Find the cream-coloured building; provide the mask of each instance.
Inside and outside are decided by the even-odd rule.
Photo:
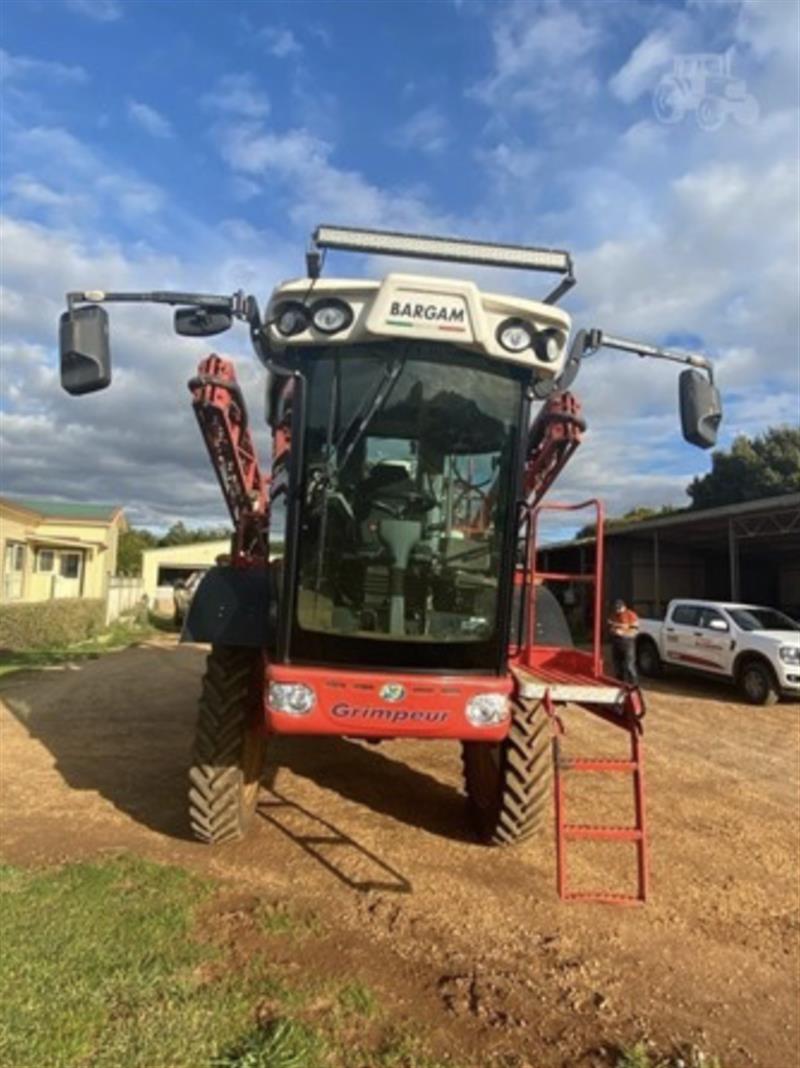
[[[74,503],[43,499],[0,497],[0,601],[42,601],[54,598],[105,598],[109,579],[116,572],[119,535],[127,526],[122,508],[113,505]]]
[[[158,611],[172,612],[172,592],[176,581],[188,579],[193,572],[206,570],[216,563],[217,556],[230,554],[231,539],[223,539],[147,549],[142,554],[143,593],[147,596],[149,604]]]

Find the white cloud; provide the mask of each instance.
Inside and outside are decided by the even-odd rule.
[[[270,112],[270,102],[253,75],[248,73],[225,75],[219,79],[213,91],[205,95],[202,99],[205,105],[221,112],[233,114],[250,119],[262,119]]]
[[[597,93],[599,82],[588,60],[602,39],[602,31],[589,8],[571,6],[556,0],[533,4],[523,0],[515,1],[492,9],[495,13],[492,30],[494,61],[491,74],[471,89],[469,94],[488,106],[501,111],[518,109],[545,112],[560,110],[566,106],[567,96],[589,99]]]
[[[57,224],[64,222],[75,224],[107,215],[110,210],[117,219],[139,224],[155,218],[165,204],[165,194],[159,187],[135,174],[116,169],[71,133],[60,127],[38,126],[22,128],[12,124],[5,136],[6,167],[12,173],[7,186],[18,207],[21,201],[34,202]],[[39,179],[35,175],[47,175],[47,180]],[[53,167],[53,160],[58,160],[58,168]]]
[[[13,55],[0,48],[0,81],[7,82],[27,80],[61,83],[84,84],[89,81],[87,71],[79,65],[69,65],[54,61],[19,55]]]
[[[123,8],[120,0],[65,0],[67,9],[74,13],[99,22],[112,22],[123,18]]]
[[[190,287],[197,278],[198,264],[185,265],[174,257],[143,251],[133,255],[111,241],[91,242],[70,232],[7,218],[2,229],[4,280],[2,366],[7,405],[0,428],[4,491],[20,494],[62,496],[68,499],[116,501],[126,506],[134,522],[167,525],[179,518],[200,524],[224,522],[224,508],[197,429],[185,385],[209,343],[174,338],[170,309],[143,306],[110,308],[114,382],[108,391],[81,399],[69,398],[59,387],[55,339],[65,291],[100,285],[109,289]],[[252,357],[244,359],[237,368],[253,414],[253,428],[263,452],[266,438],[261,417],[264,380]],[[250,266],[262,278],[286,273],[286,269],[260,261],[256,250]],[[210,289],[236,264],[208,265]],[[217,351],[248,351],[232,333],[228,345],[215,344]],[[256,238],[240,233],[246,248]]]
[[[671,62],[677,50],[674,35],[659,29],[649,34],[639,42],[625,63],[613,76],[609,82],[609,87],[614,95],[624,103],[629,104],[635,101],[644,93],[653,90],[664,67]]]
[[[279,134],[253,122],[224,126],[218,132],[220,152],[233,170],[251,177],[261,177],[277,183],[286,198],[289,216],[294,223],[304,226],[315,225],[324,218],[331,220],[343,219],[355,225],[388,225],[411,228],[449,229],[442,216],[432,211],[424,198],[417,191],[384,189],[370,182],[357,171],[337,167],[332,161],[333,145],[300,127]]]
[[[396,129],[390,142],[403,149],[420,151],[427,154],[434,155],[441,153],[450,143],[450,129],[448,121],[438,109],[432,106],[427,106],[417,111]]]
[[[269,53],[277,58],[286,58],[291,55],[299,55],[302,51],[302,47],[291,30],[283,27],[273,27],[269,26],[261,29],[258,33],[258,37],[265,45]]]
[[[167,139],[173,137],[173,129],[169,120],[154,108],[144,103],[129,98],[127,105],[127,111],[129,118],[149,135],[159,139]]]

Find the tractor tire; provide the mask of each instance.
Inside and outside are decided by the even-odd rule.
[[[260,655],[256,649],[216,646],[209,654],[200,697],[192,766],[189,773],[189,813],[192,832],[198,840],[208,844],[217,844],[241,838],[246,833],[255,813],[266,748],[266,737],[254,728],[253,720],[255,671]]]
[[[648,637],[638,639],[636,650],[637,667],[640,673],[645,677],[657,678],[663,674],[664,665],[655,642]]]
[[[481,839],[487,843],[500,846],[513,844],[529,838],[543,823],[551,811],[552,776],[553,772],[551,727],[549,718],[540,702],[524,702],[514,698],[512,702],[512,721],[508,737],[501,743],[464,742],[462,748],[465,785],[470,815]]]
[[[752,705],[765,706],[773,705],[778,701],[780,694],[778,685],[771,668],[766,662],[756,658],[751,658],[743,662],[738,672],[738,682],[740,691],[745,700]]]

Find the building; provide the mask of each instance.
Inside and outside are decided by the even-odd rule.
[[[105,598],[110,577],[116,573],[119,533],[127,528],[122,507],[103,504],[87,504],[41,499],[0,497],[0,601],[42,601],[54,598]]]
[[[181,544],[144,550],[142,554],[142,568],[143,590],[150,605],[160,611],[171,613],[173,609],[172,591],[177,581],[188,578],[194,571],[205,570],[214,565],[218,556],[228,554],[231,546],[230,538],[218,540]]]
[[[794,618],[800,618],[800,492],[704,510],[686,511],[613,526],[606,531],[604,572],[606,601],[620,596],[642,616],[661,617],[670,598],[683,597],[756,603],[778,608]],[[541,547],[538,565],[546,571],[567,572],[584,571],[594,565],[595,538],[584,538]],[[580,588],[559,591],[567,605],[586,599]]]

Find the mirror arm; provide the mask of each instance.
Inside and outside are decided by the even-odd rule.
[[[601,347],[610,348],[635,354],[641,357],[649,357],[668,360],[681,363],[703,370],[707,373],[710,382],[713,386],[713,365],[709,359],[701,355],[693,353],[676,351],[629,340],[608,335],[599,330],[591,330],[588,335],[588,347],[593,351]]]
[[[238,290],[232,296],[165,291],[139,292],[109,292],[101,290],[73,291],[66,295],[67,305],[70,310],[77,304],[89,303],[94,304],[114,302],[119,303],[151,303],[190,306],[228,311],[235,317],[251,323],[255,321],[260,324],[260,316],[256,300],[253,296],[246,296],[242,290]]]

